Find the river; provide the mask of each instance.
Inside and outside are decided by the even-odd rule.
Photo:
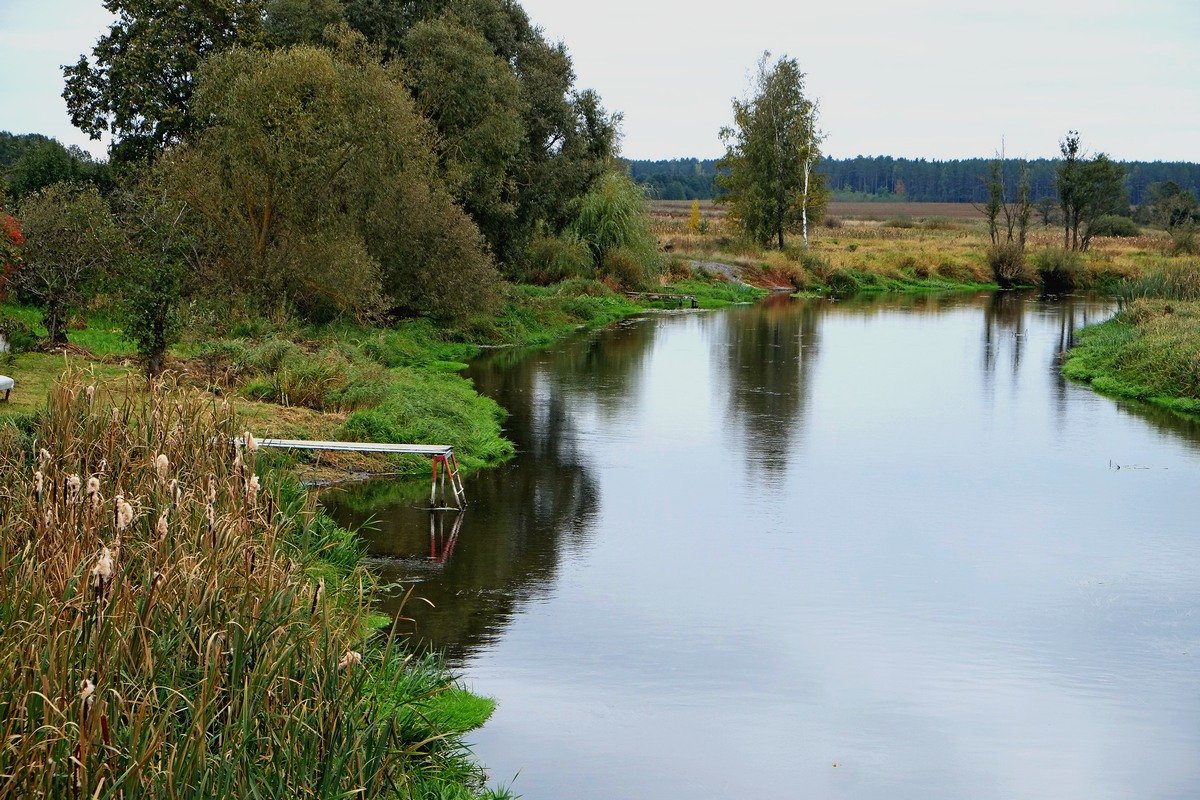
[[[1016,293],[770,303],[727,311],[654,315],[531,353],[496,352],[472,364],[470,376],[512,413],[505,428],[521,452],[511,463],[466,480],[471,506],[460,518],[418,510],[424,487],[377,483],[327,494],[324,501],[343,523],[367,522],[372,568],[432,602],[406,604],[418,638],[443,651],[472,688],[499,700],[497,713],[470,741],[494,779],[527,798],[1008,798],[1190,798],[1200,794],[1200,572],[1200,426],[1156,410],[1114,401],[1060,378],[1059,356],[1082,325],[1107,318],[1115,307],[1103,298],[1047,301]]]

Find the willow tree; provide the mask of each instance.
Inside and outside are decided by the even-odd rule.
[[[823,213],[826,201],[824,178],[812,172],[821,157],[820,144],[824,137],[817,127],[818,102],[805,95],[805,76],[795,59],[784,56],[772,63],[770,53],[764,53],[758,64],[752,97],[733,100],[734,126],[723,128],[720,134],[727,153],[718,163],[717,186],[725,192],[722,201],[729,205],[731,219],[747,235],[763,246],[769,246],[773,240],[781,250],[785,245],[785,234],[799,226],[806,246],[808,224]]]
[[[383,310],[442,317],[462,315],[488,306],[499,278],[478,230],[441,181],[432,144],[433,133],[396,73],[381,66],[353,35],[346,37],[335,52],[306,46],[267,52],[239,48],[212,58],[199,73],[194,108],[208,123],[190,142],[163,155],[158,178],[167,199],[185,204],[199,243],[196,271],[201,283],[220,293],[234,292],[268,307],[286,303],[311,320]]]

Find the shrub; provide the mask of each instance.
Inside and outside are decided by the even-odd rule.
[[[1010,288],[1028,280],[1025,269],[1025,256],[1024,251],[1019,244],[1010,241],[990,246],[987,252],[987,263],[991,269],[994,280],[1003,288]]]
[[[651,269],[657,273],[660,259],[655,239],[649,228],[645,195],[642,188],[623,175],[609,172],[597,180],[593,190],[580,200],[577,215],[571,229],[581,242],[585,243],[598,267],[605,270],[608,253],[615,250],[625,250],[639,266],[639,270]]]
[[[622,286],[628,288],[635,288],[644,284],[646,279],[646,271],[634,252],[623,248],[608,251],[605,255],[602,267],[604,275],[612,279]]]
[[[1090,224],[1090,231],[1093,236],[1126,237],[1135,237],[1140,235],[1141,231],[1135,222],[1131,218],[1115,215],[1101,215]]]
[[[823,221],[823,225],[827,228],[834,229],[842,228],[844,224],[841,218],[833,216],[826,216]]]
[[[827,279],[832,294],[839,297],[851,296],[859,292],[868,290],[886,288],[887,282],[883,276],[872,272],[850,268],[841,268],[833,271]]]
[[[905,229],[909,229],[917,227],[916,222],[910,217],[906,215],[901,215],[896,217],[890,218],[883,224],[887,227]]]
[[[195,355],[204,367],[207,381],[211,384],[223,384],[228,382],[245,367],[250,358],[250,352],[243,342],[236,340],[219,339],[203,343]]]
[[[543,285],[555,283],[571,278],[587,276],[592,270],[592,259],[586,244],[571,233],[560,236],[541,236],[534,239],[530,246],[526,279],[534,284]]]
[[[31,326],[13,317],[0,315],[0,338],[6,343],[10,353],[19,353],[31,351],[36,348],[40,341]]]
[[[926,219],[922,224],[923,228],[929,230],[953,230],[957,227],[953,220],[944,216],[937,216]]]
[[[1035,269],[1043,291],[1050,294],[1057,294],[1071,291],[1078,285],[1083,266],[1082,256],[1077,252],[1058,248],[1051,248],[1038,252],[1034,257]]]
[[[1200,242],[1198,242],[1195,230],[1189,227],[1181,227],[1170,231],[1170,241],[1167,247],[1168,255],[1200,255]]]

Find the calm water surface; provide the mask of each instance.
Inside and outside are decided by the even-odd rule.
[[[987,295],[856,302],[782,302],[731,311],[655,316],[532,354],[497,353],[470,370],[479,387],[511,411],[506,429],[521,451],[510,465],[466,481],[471,504],[456,531],[449,515],[432,529],[417,489],[377,483],[325,498],[343,521],[375,520],[372,563],[386,578],[414,583],[435,609],[409,603],[418,636],[444,650],[475,690],[499,698],[499,710],[472,743],[495,780],[534,800],[556,798],[1193,798],[1200,795],[1200,427],[1146,408],[1126,406],[1060,379],[1058,357],[1079,326],[1111,314],[1107,301],[1042,302],[1029,296]]]

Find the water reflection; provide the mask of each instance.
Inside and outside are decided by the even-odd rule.
[[[619,414],[626,397],[635,392],[644,361],[654,339],[654,325],[627,323],[596,337],[584,337],[545,352],[498,351],[477,360],[468,372],[481,392],[497,400],[509,413],[504,429],[517,448],[518,458],[501,468],[472,476],[465,481],[470,505],[465,514],[431,517],[421,508],[427,482],[376,481],[326,492],[322,500],[340,522],[363,527],[373,569],[398,588],[382,600],[384,611],[412,620],[416,639],[459,662],[500,635],[514,612],[524,603],[540,595],[553,581],[565,552],[583,550],[600,501],[600,490],[579,440],[579,419],[590,415],[603,420]],[[424,601],[400,606],[408,587],[416,584],[412,594]]]
[[[497,352],[471,366],[471,377],[512,413],[506,426],[520,453],[511,465],[468,479],[469,511],[433,521],[420,507],[429,485],[374,484],[329,498],[343,521],[376,520],[367,540],[383,578],[404,581],[437,607],[409,606],[419,636],[446,651],[480,691],[499,697],[500,709],[473,744],[497,777],[522,773],[514,788],[526,798],[788,796],[801,784],[820,797],[1189,797],[1200,782],[1194,657],[1200,637],[1193,493],[1200,466],[1200,425],[1163,411],[1110,400],[1060,378],[1059,361],[1081,326],[1113,311],[1106,299],[985,294],[776,303],[718,313],[662,315],[532,354]],[[1148,468],[1111,470],[1107,461]]]
[[[802,439],[810,373],[819,351],[819,321],[824,305],[818,302],[798,305],[787,296],[771,298],[750,308],[723,315],[717,322],[719,332],[711,350],[716,373],[712,391],[725,399],[725,425],[744,458],[749,479],[764,481],[768,487],[776,487],[792,456],[793,442]]]

